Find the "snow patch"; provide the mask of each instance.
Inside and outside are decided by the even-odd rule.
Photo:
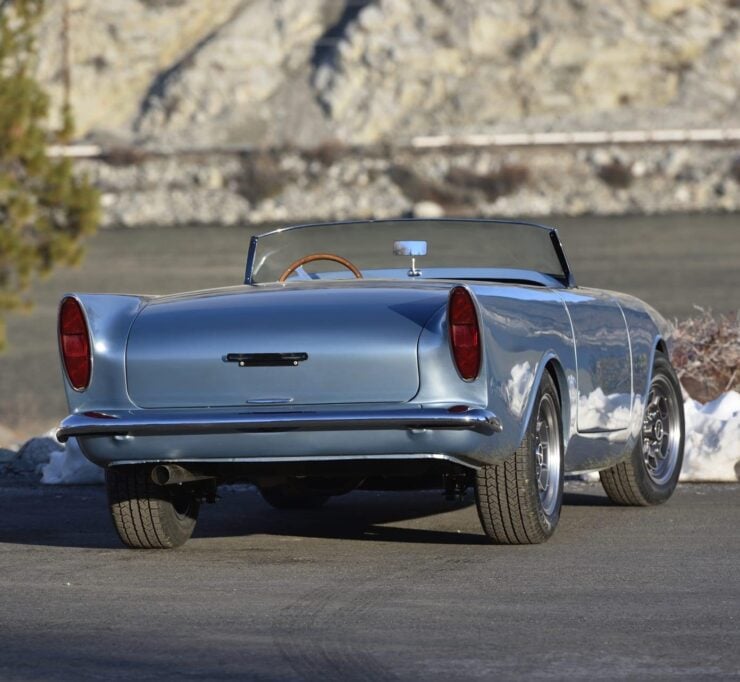
[[[82,452],[75,438],[71,438],[67,443],[66,446],[59,444],[63,449],[50,452],[49,462],[42,467],[41,483],[45,484],[56,485],[62,484],[71,485],[99,484],[103,483],[104,477],[103,469],[89,461]]]
[[[4,463],[3,472],[13,475],[27,478],[37,476],[41,473],[41,468],[49,461],[51,454],[63,448],[61,444],[53,438],[45,436],[28,439],[18,450],[3,450],[1,454]]]
[[[731,391],[704,405],[690,398],[686,399],[684,404],[685,424],[685,434],[684,459],[679,480],[683,482],[735,482],[740,480],[740,392]],[[580,480],[591,482],[598,481],[598,473],[591,472],[579,475]]]
[[[29,439],[16,451],[1,451],[0,473],[36,481],[40,480],[44,484],[62,484],[73,485],[102,483],[104,478],[103,469],[91,463],[82,453],[76,440],[71,438],[66,445],[57,441],[54,428],[42,436]]]
[[[689,398],[684,405],[686,432],[684,459],[680,481],[721,481],[732,482],[740,480],[740,393],[731,390],[710,403],[703,404]]]

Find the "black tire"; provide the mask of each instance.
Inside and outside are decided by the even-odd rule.
[[[318,509],[326,503],[330,496],[311,489],[300,480],[292,480],[287,483],[268,487],[258,487],[264,500],[271,506],[279,510],[300,509]]]
[[[629,506],[650,506],[662,503],[669,499],[676,487],[683,460],[685,428],[682,395],[679,381],[667,356],[661,352],[656,352],[653,370],[653,376],[643,419],[643,429],[628,460],[600,472],[600,479],[603,487],[609,498],[617,504]],[[672,400],[675,407],[672,424],[669,417],[667,428],[661,426],[661,434],[665,431],[669,446],[674,433],[677,439],[675,454],[671,452],[661,460],[646,455],[648,445],[646,441],[655,443],[654,434],[655,430],[650,421],[651,398],[657,388],[668,393],[667,400]],[[659,471],[653,467],[653,462],[664,465],[666,471]]]
[[[553,533],[559,520],[563,493],[563,444],[561,410],[557,390],[551,375],[546,371],[537,394],[533,411],[524,439],[512,457],[500,463],[485,466],[477,472],[475,489],[478,514],[485,533],[495,544],[536,544],[546,541]],[[558,453],[553,453],[550,469],[553,479],[547,478],[542,495],[540,491],[541,475],[544,469],[538,466],[538,423],[542,423],[540,409],[546,409],[546,419],[548,426],[546,437],[549,442],[558,446]]]
[[[144,465],[132,465],[106,469],[106,483],[110,512],[114,526],[122,542],[130,548],[145,549],[167,549],[181,546],[191,537],[198,517],[199,503],[193,491],[182,485],[160,486],[151,481],[151,467]]]

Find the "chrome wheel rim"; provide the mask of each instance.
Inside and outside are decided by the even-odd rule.
[[[648,474],[652,481],[659,485],[663,485],[672,478],[677,463],[680,444],[680,430],[679,407],[676,393],[668,379],[661,374],[653,378],[645,410],[641,435],[643,459]]]
[[[551,395],[546,394],[541,397],[538,407],[535,434],[535,476],[540,502],[545,515],[551,516],[555,511],[559,497],[561,476],[560,471],[561,463],[560,430],[555,403]]]

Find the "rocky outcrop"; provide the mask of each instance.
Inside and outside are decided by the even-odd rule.
[[[368,142],[389,136],[455,129],[590,128],[666,126],[736,123],[740,72],[734,66],[740,58],[737,8],[711,0],[625,0],[613,3],[566,1],[481,2],[452,0],[426,0],[410,3],[399,0],[385,0],[365,9],[337,49],[335,61],[318,70],[316,81],[321,97],[342,138]]]
[[[575,0],[503,0],[495,3],[470,0],[158,0],[70,0],[69,26],[73,104],[80,133],[100,138],[178,144],[312,144],[335,137],[346,143],[393,142],[424,133],[574,129],[736,126],[740,83],[740,5],[734,0],[622,0],[608,4]],[[61,95],[61,55],[62,3],[51,3],[40,37],[40,75],[58,101]]]
[[[353,149],[333,147],[316,150],[227,154],[156,156],[120,166],[103,161],[84,161],[78,165],[103,191],[104,224],[109,227],[138,227],[198,224],[237,224],[396,217],[400,215],[441,216],[520,216],[727,211],[740,211],[740,176],[737,172],[737,148],[714,146],[637,145],[624,147],[495,149]]]
[[[327,129],[312,130],[322,118],[310,92],[303,92],[303,123],[290,113],[290,109],[277,105],[290,88],[300,88],[316,41],[323,32],[326,12],[322,2],[299,0],[258,0],[241,3],[227,22],[156,80],[143,102],[141,114],[134,123],[135,131],[160,142],[180,139],[180,135],[197,131],[198,136],[218,144],[260,140],[264,142],[274,141],[275,130],[292,127],[295,133],[294,143],[309,143],[316,134],[328,134]],[[295,127],[288,123],[292,117]]]
[[[134,121],[138,118],[145,95],[162,73],[201,45],[219,27],[229,21],[244,0],[165,2],[130,0],[69,0],[67,20],[70,50],[71,80],[71,100],[78,129],[83,134],[92,131],[129,139]],[[65,2],[49,2],[38,40],[39,52],[39,75],[57,103],[62,100],[64,8]]]

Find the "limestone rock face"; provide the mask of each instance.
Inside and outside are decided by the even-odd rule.
[[[411,4],[400,0],[383,0],[365,9],[339,46],[333,63],[320,68],[316,81],[323,102],[342,138],[367,142],[389,137],[455,130],[579,127],[634,127],[737,124],[737,99],[740,88],[738,12],[727,4],[708,0],[622,0],[616,3],[594,3],[560,0],[544,3],[533,0],[489,3],[472,0],[420,0]]]
[[[71,99],[78,129],[82,134],[94,128],[118,132],[127,137],[130,133],[132,123],[138,115],[142,99],[158,75],[180,60],[219,26],[228,20],[243,0],[220,0],[213,2],[198,0],[181,0],[177,2],[165,2],[130,0],[69,0],[68,21],[71,75]],[[38,40],[40,51],[39,74],[56,101],[61,101],[63,57],[62,40],[64,2],[49,2]]]
[[[324,30],[324,10],[322,2],[299,0],[258,0],[248,3],[242,2],[229,21],[220,27],[181,61],[173,66],[157,80],[143,103],[143,110],[135,125],[137,131],[166,139],[187,131],[197,131],[211,142],[230,143],[270,139],[277,122],[273,119],[281,114],[271,108],[270,100],[305,72],[316,41]]]
[[[294,144],[311,146],[332,138],[348,143],[394,142],[417,134],[555,129],[737,126],[740,85],[740,6],[733,0],[623,0],[607,3],[578,0],[498,0],[204,0],[70,0],[68,12],[72,97],[79,132],[99,138],[180,146],[224,144]],[[57,102],[61,99],[63,76],[62,32],[64,3],[53,2],[41,28],[39,73]]]

